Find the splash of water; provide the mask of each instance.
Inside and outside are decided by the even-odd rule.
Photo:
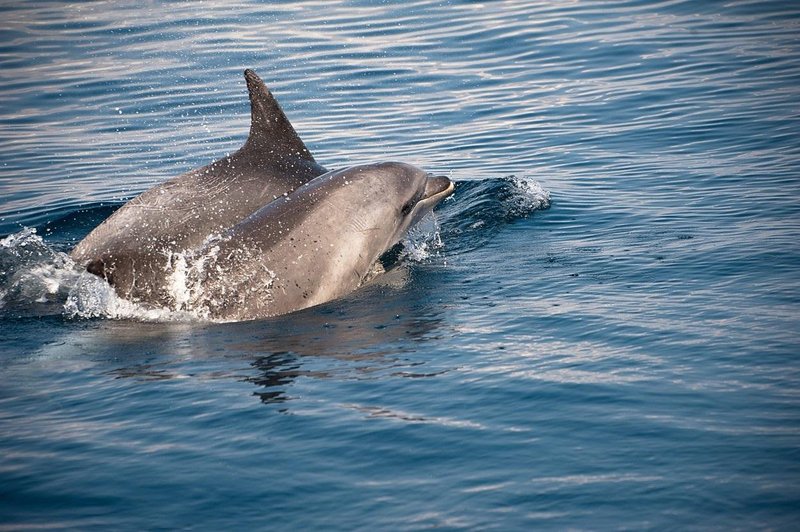
[[[25,228],[19,232],[8,236],[0,241],[0,309],[5,313],[21,315],[27,314],[26,307],[35,306],[46,314],[52,314],[54,308],[59,308],[70,289],[80,275],[72,260],[68,256],[49,247],[33,228]]]
[[[0,240],[0,316],[36,316],[61,315],[71,319],[107,318],[146,321],[208,321],[210,306],[221,303],[209,299],[203,290],[203,281],[214,272],[218,235],[211,236],[198,252],[170,253],[166,275],[172,300],[167,308],[146,307],[121,298],[105,281],[75,264],[69,256],[43,240],[34,228],[25,228]],[[446,255],[459,252],[459,247],[471,247],[465,243],[476,239],[477,245],[488,238],[503,224],[527,217],[535,211],[548,208],[551,194],[532,178],[511,176],[503,179],[459,183],[456,193],[458,201],[448,198],[440,209],[441,224],[436,214],[430,213],[411,228],[402,242],[402,251],[394,259],[401,264],[427,263],[440,260],[446,264]],[[365,284],[389,276],[381,267],[366,277]],[[267,269],[263,291],[267,295],[276,275]],[[237,297],[237,293],[226,293],[222,297]]]
[[[441,236],[440,227],[435,214],[431,211],[421,219],[418,223],[411,227],[402,241],[403,247],[403,252],[401,257],[413,262],[421,263],[429,260],[433,257],[439,255],[444,246]]]
[[[527,216],[537,210],[543,210],[549,208],[551,199],[549,191],[545,190],[539,182],[528,176],[517,177],[513,175],[505,179],[514,186],[509,196],[505,203],[508,209],[508,214],[523,217]]]
[[[72,319],[100,318],[123,319],[133,319],[145,321],[182,321],[195,318],[189,314],[176,312],[166,309],[146,308],[119,297],[111,286],[102,279],[79,267],[67,254],[55,249],[44,241],[34,228],[25,228],[0,240],[0,315],[17,317],[59,315]]]

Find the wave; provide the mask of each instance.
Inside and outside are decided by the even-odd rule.
[[[0,239],[0,318],[35,317],[60,315],[68,319],[104,318],[149,321],[205,321],[205,316],[191,311],[145,307],[123,299],[103,280],[75,264],[66,251],[122,204],[105,203],[85,206],[68,211],[50,211],[51,219],[44,213],[33,213],[32,218],[42,222],[36,227],[25,227]],[[412,228],[402,242],[382,257],[382,267],[375,275],[402,265],[425,264],[480,247],[505,225],[530,216],[536,211],[549,208],[551,195],[531,178],[509,176],[505,178],[458,182],[453,198],[446,200],[435,215],[429,215]],[[184,278],[177,274],[173,280],[177,292],[189,290]]]
[[[447,254],[452,255],[466,253],[483,246],[499,231],[505,226],[518,220],[530,217],[537,211],[548,209],[551,203],[550,193],[542,187],[540,183],[530,176],[512,176],[502,178],[459,182],[453,196],[444,202],[439,211],[442,221],[441,237],[446,243]]]

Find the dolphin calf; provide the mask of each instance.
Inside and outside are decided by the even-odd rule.
[[[189,310],[211,319],[237,321],[280,315],[323,303],[347,294],[359,287],[369,276],[380,256],[400,240],[409,228],[454,191],[454,184],[445,176],[431,176],[416,167],[402,163],[388,162],[377,164],[356,166],[327,173],[307,183],[288,195],[266,205],[229,230],[217,240],[209,242],[188,256],[178,256],[173,267],[173,289],[177,299],[173,304],[176,310]]]
[[[251,123],[249,136],[241,149],[204,167],[194,170],[152,188],[127,203],[96,228],[72,250],[71,256],[75,262],[107,280],[121,297],[135,301],[165,301],[170,298],[163,285],[163,271],[170,253],[197,247],[209,236],[223,232],[268,203],[327,171],[316,162],[263,82],[251,69],[244,72],[251,105]]]

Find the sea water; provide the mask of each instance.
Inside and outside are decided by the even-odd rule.
[[[606,529],[610,528],[795,529],[800,521],[800,8],[790,2],[567,2],[414,0],[407,2],[24,2],[0,10],[0,528],[149,529]],[[456,180],[456,192],[409,239],[397,266],[347,298],[270,320],[224,324],[136,307],[69,262],[69,249],[125,201],[160,182],[237,150],[248,133],[249,111],[242,71],[253,67],[267,83],[318,161],[329,168],[386,160],[402,160]]]

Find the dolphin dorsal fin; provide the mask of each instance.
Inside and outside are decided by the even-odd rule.
[[[249,97],[251,104],[251,125],[249,137],[245,145],[268,155],[272,159],[281,159],[287,156],[304,159],[315,162],[313,157],[285,115],[277,101],[256,73],[248,68],[244,73],[249,93]]]

